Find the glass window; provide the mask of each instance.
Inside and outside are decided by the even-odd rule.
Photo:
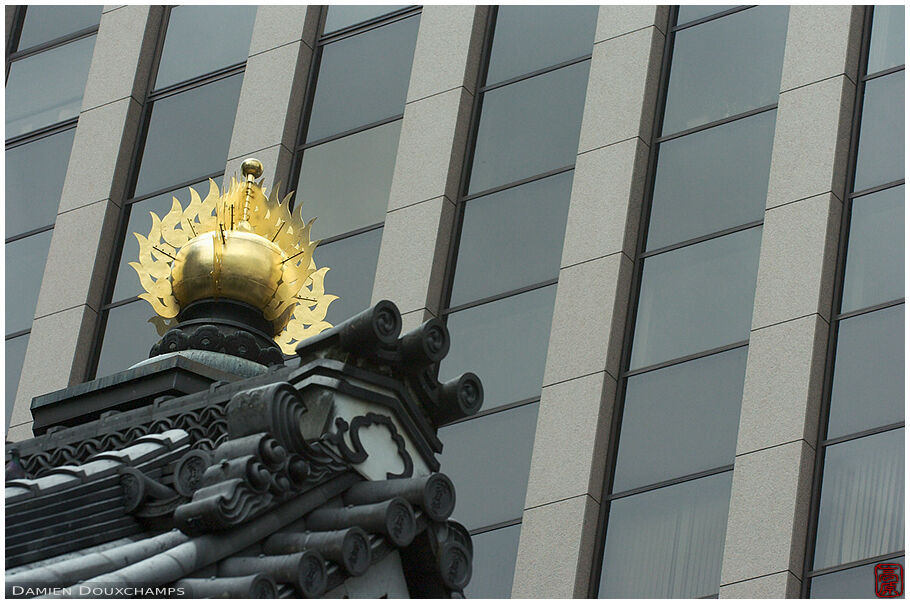
[[[552,6],[502,6],[498,9],[486,83],[492,84],[583,56],[591,54],[598,10],[598,6],[575,6],[556,5]]]
[[[557,277],[559,269],[573,173],[567,172],[466,202],[450,305],[454,306]]]
[[[7,139],[60,122],[78,117],[95,40],[94,35],[12,62],[10,66],[6,89],[6,135]]]
[[[65,6],[31,5],[27,8],[18,44],[18,51],[56,39],[99,24],[101,16],[102,5],[86,6],[69,5]]]
[[[473,570],[471,579],[464,591],[466,597],[471,599],[484,598],[509,599],[511,595],[512,579],[514,575],[521,525],[514,525],[505,528],[478,534],[472,536],[473,550]]]
[[[127,369],[133,365],[149,358],[149,351],[160,338],[152,321],[158,316],[145,300],[139,300],[104,311],[107,316],[100,356],[96,376],[102,377]]]
[[[664,142],[660,147],[648,234],[648,249],[652,250],[764,218],[776,111],[767,112]]]
[[[875,592],[875,563],[844,570],[811,578],[810,598],[815,599],[823,598],[828,599],[853,599],[866,598],[870,599],[876,597]],[[898,557],[884,562],[896,562],[903,566],[905,561],[904,557]]]
[[[744,347],[628,378],[619,447],[613,487],[615,493],[730,464],[734,461],[747,354],[748,349]]]
[[[332,5],[328,7],[324,30],[324,35],[404,8],[408,5]]]
[[[470,530],[522,517],[530,466],[531,452],[536,428],[537,408],[536,403],[441,428],[438,434],[444,445],[443,452],[440,458],[441,470],[449,476],[457,486],[458,492],[453,518],[465,525]]]
[[[307,141],[313,141],[403,113],[420,16],[414,16],[326,45],[322,49],[316,90],[307,132]]]
[[[324,281],[325,292],[340,297],[330,304],[326,320],[334,326],[370,306],[374,277],[378,258],[382,232],[381,228],[317,247],[314,256],[317,267],[330,266]]]
[[[695,598],[718,593],[732,477],[731,471],[619,499],[611,502],[599,596],[603,598],[637,597],[642,598]]]
[[[59,204],[75,132],[74,128],[6,150],[6,237],[54,224]]]
[[[760,226],[647,258],[644,265],[630,369],[634,369],[748,339],[749,335],[761,237]]]
[[[683,24],[712,15],[734,8],[736,5],[680,5],[678,11],[677,24]]]
[[[540,396],[556,288],[549,286],[457,312],[448,316],[447,326],[451,334],[451,350],[440,366],[440,381],[447,381],[467,371],[475,372],[483,382],[484,394],[483,409],[490,409],[501,405]]]
[[[314,239],[322,239],[371,225],[384,222],[388,204],[401,126],[400,120],[304,150],[295,196],[297,206],[302,205],[303,214],[308,219],[316,217],[311,234]]]
[[[9,426],[10,418],[14,403],[29,338],[29,333],[12,339],[6,340],[5,351],[6,356],[5,359],[5,376],[6,384],[5,388],[6,396],[6,426]]]
[[[818,570],[904,549],[904,429],[899,429],[829,446],[826,450],[814,566]]]
[[[234,64],[244,63],[247,59],[257,6],[195,6],[183,5],[172,8],[169,13],[166,36],[159,63],[155,86],[157,90]]]
[[[134,196],[138,196],[223,169],[226,161],[243,75],[239,74],[201,87],[155,101],[153,105]]]
[[[904,241],[905,186],[898,186],[853,200],[841,312],[846,312],[901,298],[904,294]]]
[[[889,6],[879,6],[874,7],[872,33],[870,45],[867,73],[872,74],[893,67],[904,64],[905,12],[905,7],[901,5]]]
[[[896,306],[846,319],[839,324],[835,366],[827,438],[833,438],[904,420],[904,304]]]
[[[14,300],[6,304],[6,333],[9,334],[30,328],[33,320],[41,283],[43,277],[53,231],[49,230],[6,244],[6,257],[6,290],[8,294],[15,292]]]
[[[904,177],[904,80],[904,72],[902,71],[868,81],[865,88],[854,190],[860,191],[870,187],[894,181]]]
[[[474,193],[554,169],[574,164],[581,122],[589,65],[586,61],[484,93],[468,193]]]
[[[764,6],[746,10],[678,32],[675,37],[672,68],[669,82],[663,128],[664,135],[677,132],[777,102],[788,20],[788,8],[784,6]]]

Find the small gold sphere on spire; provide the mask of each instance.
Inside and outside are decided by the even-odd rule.
[[[252,158],[246,158],[241,165],[241,171],[244,177],[252,176],[254,179],[260,177],[263,173],[263,165],[258,159]]]

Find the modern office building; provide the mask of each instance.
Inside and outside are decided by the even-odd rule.
[[[255,155],[315,221],[316,265],[328,267],[325,291],[338,296],[326,318],[333,324],[383,298],[402,310],[405,332],[432,316],[446,320],[453,348],[440,369],[440,380],[473,370],[485,383],[482,412],[439,429],[442,468],[459,488],[455,516],[470,530],[475,548],[473,579],[465,594],[474,597],[874,597],[878,562],[904,562],[904,13],[903,6],[686,6],[352,6],[6,7],[6,416],[8,442],[32,437],[32,398],[123,370],[144,359],[159,337],[135,271],[137,241],[172,204],[236,174],[243,159]]]

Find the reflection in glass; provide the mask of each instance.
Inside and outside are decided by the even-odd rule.
[[[733,8],[737,5],[680,5],[678,11],[677,24],[681,25],[699,19],[725,11]]]
[[[8,294],[15,292],[6,305],[6,333],[9,334],[30,328],[33,320],[41,283],[43,277],[53,231],[49,230],[6,244],[6,274],[5,283]]]
[[[150,349],[160,338],[155,327],[150,321],[157,316],[151,306],[144,299],[133,302],[104,311],[107,316],[96,377],[103,377],[127,369],[133,365],[148,358]]]
[[[6,236],[9,237],[42,227],[54,224],[59,204],[75,132],[73,128],[54,135],[38,139],[6,150]]]
[[[904,64],[905,12],[905,7],[901,5],[888,6],[882,5],[876,5],[873,11],[873,19],[872,34],[870,43],[867,73],[872,74],[893,67]]]
[[[102,5],[87,6],[69,5],[60,6],[40,5],[28,5],[16,50],[21,51],[29,48],[79,31],[99,24],[102,10]]]
[[[556,288],[555,285],[538,289],[453,313],[447,317],[447,326],[451,334],[451,346],[449,354],[440,364],[439,379],[445,382],[467,371],[475,372],[483,382],[484,394],[483,409],[491,409],[501,405],[540,396]]]
[[[313,141],[400,114],[404,108],[420,17],[418,15],[327,44],[322,49],[317,84],[307,131],[306,141]]]
[[[408,5],[331,5],[328,7],[323,34],[327,34],[392,12],[406,7]]]
[[[453,518],[470,530],[522,517],[529,472],[532,448],[535,433],[538,405],[534,403],[440,428],[438,434],[444,445],[440,459],[441,469],[459,486]]]
[[[590,61],[580,63],[489,91],[483,95],[482,112],[479,122],[468,193],[474,193],[575,163]]]
[[[314,256],[317,267],[331,267],[325,278],[325,292],[340,297],[330,304],[326,319],[330,324],[335,325],[369,307],[382,233],[380,228],[317,247]]]
[[[788,21],[788,6],[762,6],[742,11],[680,31],[676,35],[662,133],[667,135],[777,102]]]
[[[313,239],[322,239],[383,222],[387,210],[401,126],[400,120],[304,150],[295,196],[297,207],[302,203],[303,215],[308,219],[317,217],[310,234]]]
[[[647,258],[644,264],[630,368],[634,369],[748,339],[749,335],[761,237],[761,227],[756,227]]]
[[[815,599],[853,599],[866,598],[871,599],[875,597],[875,576],[874,569],[877,564],[866,565],[818,576],[811,579],[810,598]],[[895,562],[904,565],[904,557],[898,557],[882,562]]]
[[[648,249],[652,250],[761,219],[765,210],[776,110],[763,113],[665,142],[660,147],[648,233]]]
[[[224,169],[243,76],[239,74],[175,95],[154,102],[152,110],[134,196],[138,196]]]
[[[6,88],[6,138],[9,139],[34,130],[77,117],[79,113],[95,40],[94,35],[15,61],[10,64]]]
[[[611,501],[599,595],[603,598],[637,597],[642,598],[697,598],[718,592],[732,477],[732,471]]]
[[[525,286],[556,278],[558,274],[573,174],[567,172],[466,202],[450,305],[454,306]]]
[[[904,199],[905,187],[901,185],[853,200],[841,312],[844,313],[904,297]]]
[[[814,566],[818,570],[904,549],[904,429],[899,429],[829,446],[826,450]]]
[[[855,192],[871,187],[904,178],[904,80],[904,72],[902,71],[868,81],[865,89],[854,188]]]
[[[744,347],[628,378],[613,489],[615,493],[731,464],[734,460],[748,348]]]
[[[545,5],[531,6],[506,5],[498,8],[486,82],[489,85],[583,56],[591,54],[598,9],[596,5],[585,6]]]
[[[863,430],[904,420],[904,304],[891,307],[842,320],[839,325],[827,438],[835,438]]]
[[[154,88],[159,89],[247,60],[254,21],[257,7],[236,5],[206,6],[181,5],[170,9],[166,35]]]
[[[29,339],[29,333],[12,339],[6,340],[5,351],[5,384],[6,404],[6,426],[9,426],[11,414],[13,407]]]
[[[482,598],[506,599],[511,597],[511,590],[517,556],[521,524],[472,535],[473,551],[473,570],[471,579],[464,591],[466,597],[471,599]]]

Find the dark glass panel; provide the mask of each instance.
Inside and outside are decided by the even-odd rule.
[[[156,101],[153,105],[134,197],[224,169],[243,75],[239,74],[216,82]]]
[[[87,76],[96,37],[94,35],[15,61],[10,65],[6,88],[6,139],[77,117],[80,111]]]
[[[447,381],[467,371],[476,373],[484,384],[484,409],[489,409],[505,404],[540,396],[556,287],[549,286],[457,312],[448,316],[447,323],[452,342],[449,354],[440,364],[440,381]]]
[[[680,25],[734,8],[736,5],[680,5],[678,11],[677,25]]]
[[[29,333],[12,339],[6,340],[5,352],[6,356],[5,359],[6,371],[5,376],[6,384],[5,388],[6,398],[6,425],[9,426],[10,417],[12,412],[29,339]]]
[[[762,219],[766,203],[776,111],[770,111],[755,116],[705,130],[661,144],[648,231],[648,249],[652,250],[735,226]]]
[[[16,293],[6,304],[6,334],[12,333],[30,328],[33,320],[41,283],[43,277],[53,231],[49,230],[6,244],[6,275],[5,282],[7,294]]]
[[[39,5],[31,5],[27,8],[17,48],[21,50],[56,39],[99,24],[102,10],[102,5],[88,6],[69,5],[65,6]]]
[[[904,420],[904,304],[846,319],[840,322],[827,437],[833,438]]]
[[[876,585],[875,572],[876,563],[874,563],[811,578],[810,599],[853,599],[866,598],[871,599],[876,597],[875,590]],[[904,566],[904,556],[884,561],[886,563],[897,563]]]
[[[575,163],[590,61],[580,63],[493,90],[483,95],[482,113],[479,122],[468,193],[474,193]]]
[[[818,570],[904,549],[904,429],[899,429],[829,446],[826,450],[814,566]]]
[[[342,29],[404,8],[408,5],[332,5],[328,7],[324,30],[324,35]]]
[[[898,186],[873,194],[854,199],[852,206],[843,296],[841,312],[848,312],[904,297],[904,244],[905,186]]]
[[[599,593],[600,598],[636,597],[641,598],[696,598],[718,593],[732,477],[732,471],[663,488],[616,500],[611,503]]]
[[[543,6],[512,6],[500,6],[497,15],[486,83],[492,84],[583,56],[591,54],[598,10],[598,6],[567,6],[563,5]]]
[[[159,89],[235,64],[245,62],[247,58],[257,6],[199,6],[183,5],[172,8],[169,13],[167,31],[154,88]]]
[[[904,95],[904,72],[902,71],[868,81],[865,89],[854,187],[856,191],[904,178],[904,122],[905,118]]]
[[[521,528],[520,524],[472,536],[473,550],[473,570],[471,580],[464,592],[467,599],[486,598],[506,599],[510,598]]]
[[[325,45],[322,51],[315,95],[307,132],[307,141],[313,141],[400,114],[404,109],[419,21],[419,15]]]
[[[573,172],[568,172],[466,202],[450,306],[454,306],[557,277],[562,250]]]
[[[304,150],[295,197],[307,219],[317,217],[311,232],[313,239],[322,239],[367,226],[384,222],[387,209],[398,146],[401,124],[400,120]]]
[[[901,5],[886,6],[880,5],[874,7],[872,34],[870,45],[867,73],[872,74],[882,70],[904,64],[905,12],[905,7]]]
[[[9,237],[42,227],[54,224],[59,204],[75,132],[75,128],[6,150],[6,236]]]
[[[747,339],[749,335],[761,237],[761,226],[646,258],[644,265],[630,369],[635,369]]]
[[[628,378],[619,447],[613,489],[615,493],[730,464],[734,461],[748,348],[744,347]]]
[[[442,470],[459,486],[453,518],[470,530],[520,518],[523,511],[536,425],[538,405],[534,403],[441,428],[438,434],[444,445],[440,460]]]
[[[325,278],[325,292],[340,297],[331,303],[325,320],[334,325],[369,307],[382,233],[381,228],[317,247],[314,256],[317,267],[331,267]]]
[[[150,305],[143,299],[104,311],[107,317],[96,377],[103,377],[127,369],[133,365],[149,358],[149,351],[160,338],[152,321],[157,315]]]
[[[788,20],[788,6],[763,6],[746,10],[681,31],[676,34],[663,126],[663,134],[670,134],[777,102]]]

